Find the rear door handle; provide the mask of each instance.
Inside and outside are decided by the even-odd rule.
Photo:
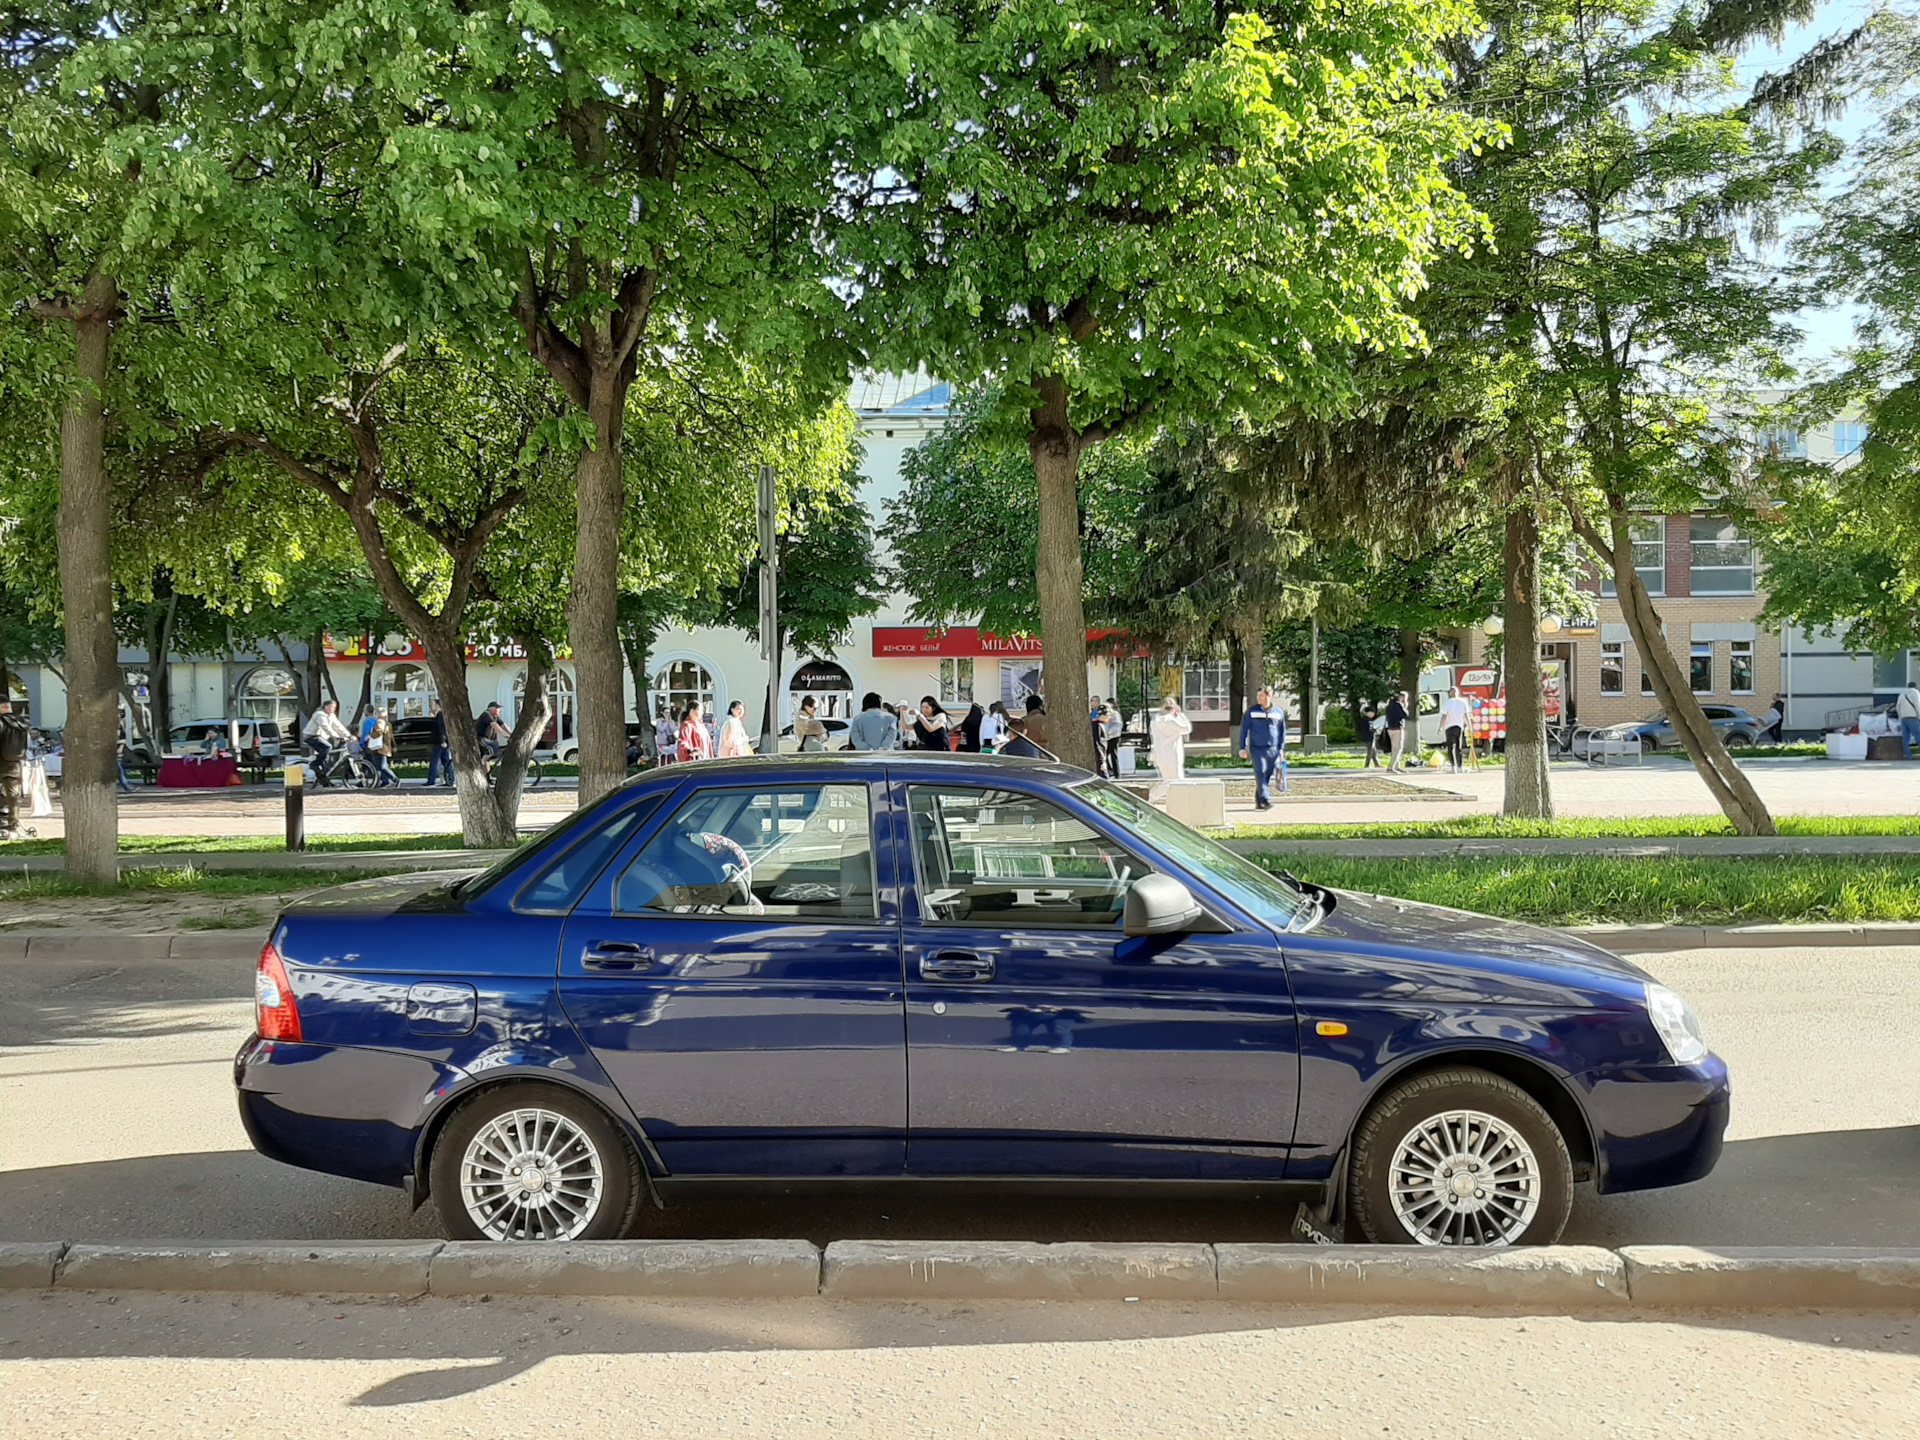
[[[976,953],[956,950],[928,951],[920,960],[920,973],[923,979],[939,981],[981,981],[993,978],[995,971],[994,959]]]
[[[651,968],[655,962],[652,950],[636,943],[620,941],[596,941],[588,944],[582,951],[581,962],[584,968],[607,971],[639,971]]]

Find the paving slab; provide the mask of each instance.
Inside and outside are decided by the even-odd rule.
[[[688,1242],[663,1240],[562,1243],[449,1242],[434,1257],[428,1284],[435,1295],[519,1294],[747,1298],[814,1296],[820,1289],[821,1255],[817,1247],[803,1240],[735,1240]]]
[[[1594,1246],[1560,1246],[1517,1249],[1476,1254],[1422,1247],[1316,1246],[1265,1244],[1216,1245],[1220,1298],[1229,1300],[1415,1308],[1423,1306],[1549,1308],[1620,1308],[1630,1301],[1626,1269],[1617,1253]]]
[[[429,1267],[442,1242],[404,1243],[355,1243],[212,1245],[73,1245],[58,1268],[55,1285],[67,1289],[126,1290],[239,1291],[261,1293],[351,1293],[421,1295],[428,1291]]]
[[[1920,1248],[1907,1249],[1650,1246],[1625,1246],[1620,1251],[1635,1306],[1684,1309],[1793,1307],[1799,1308],[1890,1309],[1920,1311]]]
[[[835,1242],[826,1247],[820,1293],[838,1298],[1067,1299],[1212,1299],[1216,1294],[1213,1248],[1205,1244],[1044,1243],[1019,1241],[931,1242],[862,1240]]]

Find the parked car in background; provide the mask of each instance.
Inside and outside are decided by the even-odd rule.
[[[825,731],[824,746],[829,751],[845,750],[849,743],[850,722],[843,719],[817,716]],[[782,753],[792,754],[800,751],[800,745],[794,738],[793,725],[789,725],[780,731],[779,742]],[[751,743],[758,745],[760,737],[757,732],[750,732]]]
[[[405,1189],[457,1238],[557,1241],[621,1236],[646,1204],[717,1182],[760,1188],[816,1179],[1131,1184],[1209,1180],[1299,1200],[1302,1228],[1382,1242],[1471,1247],[1552,1243],[1563,1231],[1577,1182],[1607,1194],[1681,1184],[1714,1168],[1728,1117],[1728,1076],[1683,1000],[1626,960],[1560,932],[1315,884],[1263,868],[1088,773],[1057,763],[952,754],[858,752],[723,760],[650,769],[485,869],[360,881],[304,898],[279,916],[257,963],[256,1030],[233,1064],[241,1114],[256,1149],[289,1164]]]
[[[197,720],[174,726],[169,733],[165,756],[206,755],[208,734],[213,731],[220,746],[233,755],[242,769],[261,774],[282,762],[284,747],[281,727],[277,721],[240,717],[228,717]]]
[[[392,760],[397,763],[417,762],[424,764],[431,760],[434,747],[434,722],[432,717],[411,717],[393,721],[394,736]]]
[[[1712,728],[1725,745],[1755,746],[1763,729],[1759,720],[1741,708],[1708,704],[1702,708]],[[1683,748],[1681,738],[1663,712],[1644,720],[1607,727],[1599,732],[1604,739],[1624,739],[1638,737],[1645,751]]]

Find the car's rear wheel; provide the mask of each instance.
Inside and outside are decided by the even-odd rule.
[[[467,1103],[449,1121],[435,1145],[431,1173],[435,1203],[449,1237],[457,1239],[562,1241],[618,1238],[631,1226],[642,1190],[638,1159],[610,1119],[587,1099],[553,1085],[514,1084],[483,1093]]]
[[[1487,1072],[1463,1068],[1427,1073],[1392,1088],[1371,1108],[1354,1138],[1348,1194],[1353,1217],[1371,1242],[1481,1248],[1554,1243],[1563,1231],[1571,1207],[1572,1166],[1564,1138],[1542,1107],[1517,1084]]]

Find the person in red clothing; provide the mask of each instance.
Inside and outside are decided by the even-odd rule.
[[[701,702],[695,701],[690,703],[680,726],[677,753],[677,758],[682,762],[712,758],[712,738],[704,722]]]

